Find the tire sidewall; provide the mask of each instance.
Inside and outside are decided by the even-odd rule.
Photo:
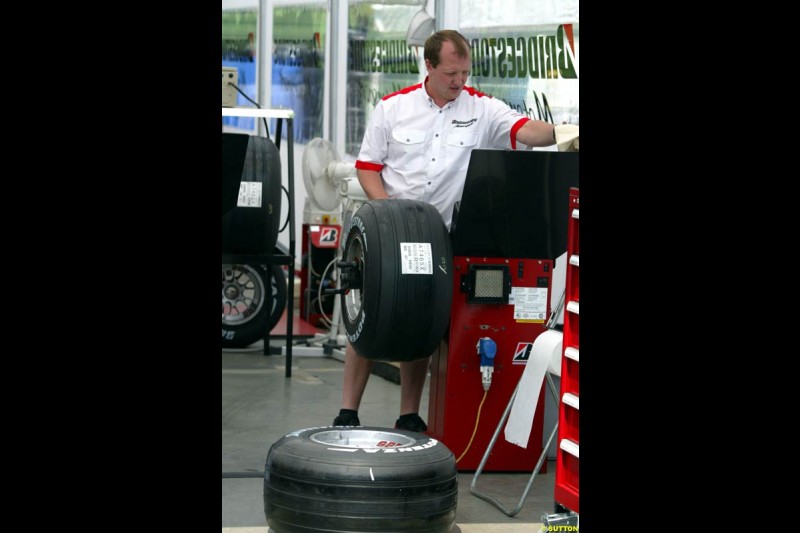
[[[458,474],[453,454],[444,444],[424,434],[404,430],[373,427],[329,427],[304,428],[288,434],[272,445],[266,461],[264,483],[264,510],[269,527],[282,533],[309,533],[317,531],[342,532],[407,532],[442,533],[450,531],[454,525],[458,494]],[[338,439],[348,444],[339,444],[331,439]]]

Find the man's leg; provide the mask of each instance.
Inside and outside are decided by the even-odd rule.
[[[349,341],[346,344],[345,354],[342,401],[342,408],[357,411],[359,408],[374,362],[375,361],[359,356],[355,351]]]
[[[425,358],[407,362],[402,362],[399,364],[400,368],[401,391],[400,414],[418,413],[421,401],[421,398],[431,358],[430,356]]]
[[[401,387],[401,399],[400,414],[418,413],[421,401],[421,398],[430,364],[432,356],[437,356],[442,350],[446,355],[448,348],[447,340],[442,340],[433,353],[426,358],[413,361],[400,363]]]

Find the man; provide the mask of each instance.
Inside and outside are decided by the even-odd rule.
[[[356,166],[359,181],[369,199],[401,198],[423,200],[438,208],[449,230],[455,203],[461,198],[471,151],[476,148],[519,149],[534,146],[541,147],[555,144],[554,126],[544,121],[530,119],[501,102],[465,85],[472,65],[468,41],[456,30],[440,30],[427,39],[424,48],[424,59],[428,74],[424,82],[385,96],[377,105],[367,125]],[[394,428],[423,432],[428,428],[418,412],[430,360],[426,358],[400,363],[401,393],[400,414]],[[349,342],[345,351],[342,407],[333,425],[360,425],[358,410],[374,361],[358,355]]]

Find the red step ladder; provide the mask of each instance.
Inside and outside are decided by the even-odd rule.
[[[579,189],[574,187],[570,189],[569,212],[565,298],[566,304],[564,315],[562,364],[561,375],[561,400],[559,404],[559,422],[554,498],[557,504],[579,514],[579,349]]]

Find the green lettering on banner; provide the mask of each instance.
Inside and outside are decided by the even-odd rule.
[[[509,78],[513,78],[517,76],[516,61],[517,55],[515,45],[515,41],[513,37],[506,37],[506,48],[511,50],[509,61],[511,68],[509,69],[508,76]]]
[[[481,59],[482,71],[481,73],[483,77],[488,77],[490,73],[489,57],[490,53],[489,42],[486,38],[481,38]]]
[[[359,72],[372,72],[388,74],[419,74],[418,61],[418,54],[403,40],[351,40],[349,44],[350,63],[349,70]]]
[[[501,79],[506,77],[506,65],[504,64],[506,52],[505,49],[506,41],[503,37],[496,40],[495,48],[497,49],[498,74]]]
[[[538,78],[542,79],[547,77],[547,72],[546,68],[545,59],[546,54],[545,47],[546,45],[544,36],[539,36],[537,40],[539,47],[538,61],[539,63],[539,74]]]
[[[491,73],[493,77],[497,77],[497,67],[496,58],[495,54],[489,53],[490,58],[491,62]],[[489,49],[495,48],[496,44],[496,38],[492,37],[488,40],[489,45]]]
[[[415,74],[419,74],[419,67],[417,58],[416,54],[410,51],[410,47],[409,48],[408,60],[410,68],[408,72]]]
[[[576,79],[577,75],[569,42],[563,25],[558,27],[556,35],[539,35],[527,37],[491,37],[475,38],[470,42],[472,59],[471,73],[472,77],[495,77],[501,79],[511,78],[522,79],[530,78],[535,79]]]
[[[471,55],[472,61],[471,76],[477,75],[478,70],[480,67],[478,50],[479,42],[477,39],[473,39],[470,43]]]
[[[517,74],[520,79],[526,78],[527,74],[527,48],[525,44],[525,39],[522,37],[518,37],[516,41],[517,49],[520,53],[515,59],[516,67]]]
[[[539,41],[541,36],[536,37],[530,37],[528,40],[528,64],[529,76],[532,78],[539,78],[538,57]]]

